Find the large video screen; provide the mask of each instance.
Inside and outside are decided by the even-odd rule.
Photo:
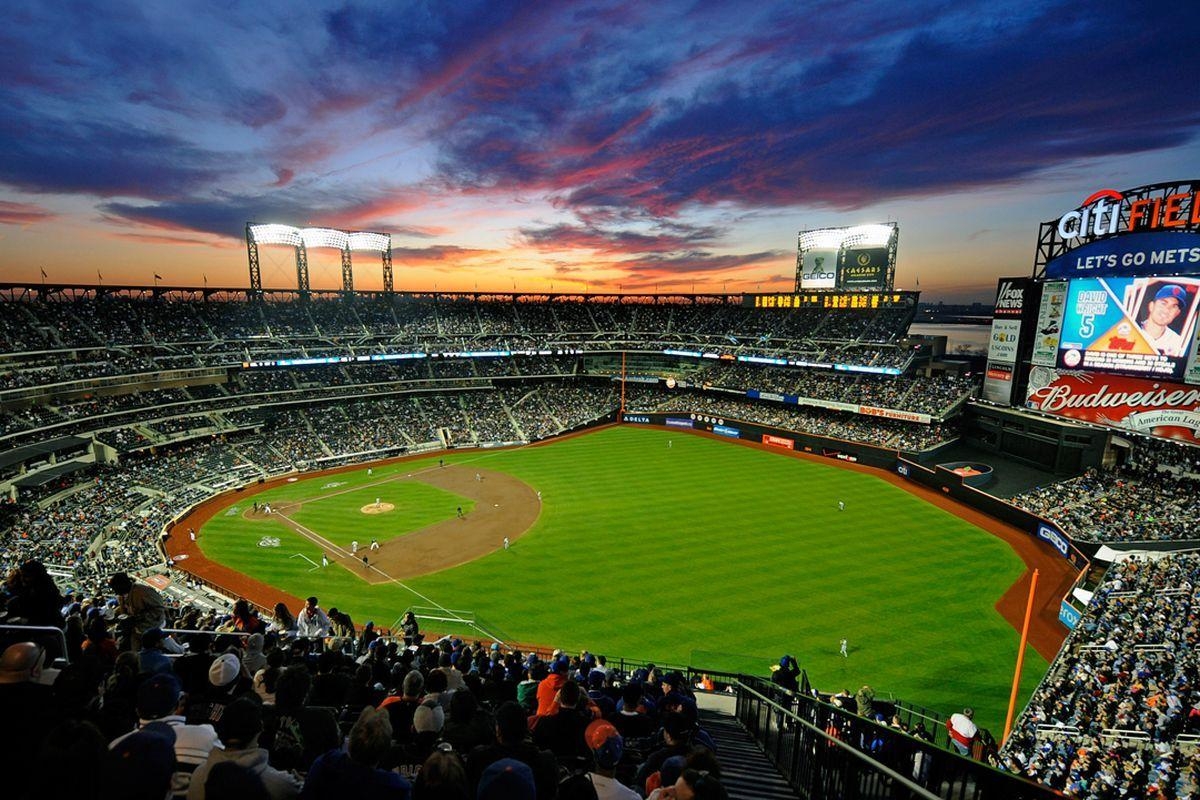
[[[1077,279],[1070,282],[1058,346],[1057,367],[1069,370],[1087,370],[1177,380],[1183,378],[1196,343],[1197,300],[1200,295],[1200,278],[1180,277],[1114,278]]]

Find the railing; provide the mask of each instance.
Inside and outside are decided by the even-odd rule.
[[[900,731],[850,713],[807,696],[789,693],[763,680],[748,677],[736,682],[737,718],[762,747],[770,760],[801,797],[882,800],[889,798],[921,798],[925,800],[1036,800],[1061,796],[1049,788],[1000,771],[984,763],[963,757]]]
[[[53,626],[35,626],[4,624],[0,626],[0,652],[15,643],[30,641],[43,647],[46,652],[45,664],[49,666],[59,659],[69,664],[70,660],[64,630]]]

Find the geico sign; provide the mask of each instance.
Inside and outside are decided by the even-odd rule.
[[[1122,193],[1112,189],[1101,189],[1085,199],[1080,208],[1064,215],[1058,220],[1057,231],[1062,238],[1071,239],[1087,235],[1098,237],[1111,235],[1121,232],[1121,210],[1125,202],[1129,203],[1128,225],[1123,232],[1200,226],[1200,192],[1170,194],[1160,198],[1141,198],[1130,201]]]

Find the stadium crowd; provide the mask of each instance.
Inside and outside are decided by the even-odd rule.
[[[7,622],[52,625],[64,630],[65,655],[43,640],[12,643],[0,654],[0,696],[7,718],[0,730],[0,761],[8,797],[139,798],[254,800],[258,798],[429,798],[497,800],[646,797],[715,800],[726,797],[715,741],[700,724],[695,695],[683,676],[648,665],[627,675],[611,668],[602,656],[534,653],[448,638],[426,644],[416,618],[409,612],[397,637],[383,636],[370,620],[360,628],[335,608],[324,611],[315,595],[297,610],[280,603],[268,617],[240,599],[224,614],[171,607],[152,586],[114,572],[103,591],[62,597],[40,561],[23,562],[0,591],[0,611]]]
[[[1132,459],[1119,467],[1092,469],[1073,479],[1028,491],[1012,498],[1011,502],[1054,522],[1073,538],[1081,541],[1113,543],[1123,542],[1200,540],[1200,523],[1195,511],[1196,497],[1200,496],[1200,448],[1142,437],[1136,442]]]
[[[627,409],[632,412],[660,412],[699,413],[730,420],[741,420],[793,431],[911,452],[919,452],[947,443],[958,435],[953,423],[924,425],[837,411],[827,411],[811,406],[800,406],[750,401],[733,396],[697,391],[664,392],[639,388],[628,392]]]
[[[1200,668],[1196,589],[1200,584],[1200,554],[1184,553],[1149,557],[1131,556],[1113,565],[1043,681],[1034,694],[998,757],[1002,768],[1031,777],[1082,800],[1117,798],[1196,798],[1200,796]]]
[[[915,306],[870,310],[756,309],[721,301],[608,302],[569,297],[546,302],[531,298],[448,298],[443,296],[401,295],[391,301],[363,295],[352,303],[315,297],[307,302],[249,302],[236,297],[198,301],[183,299],[142,299],[115,294],[46,300],[4,300],[5,327],[0,328],[0,351],[22,355],[6,364],[0,376],[9,388],[41,386],[106,376],[136,375],[171,369],[238,366],[246,361],[319,356],[376,356],[387,353],[507,350],[604,351],[628,349],[701,348],[722,353],[754,352],[767,355],[803,355],[812,360],[903,367],[910,355],[897,347],[915,312]]]

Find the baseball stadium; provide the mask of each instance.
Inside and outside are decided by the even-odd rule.
[[[4,708],[35,710],[47,675],[79,688],[103,677],[106,693],[86,708],[107,738],[161,717],[238,740],[239,723],[255,725],[279,775],[318,771],[319,752],[288,758],[286,721],[304,712],[312,751],[323,719],[351,746],[377,715],[392,720],[379,763],[412,779],[443,744],[486,784],[480,752],[518,752],[503,721],[516,714],[554,765],[542,794],[564,796],[581,758],[645,795],[648,781],[671,781],[669,756],[722,771],[722,797],[1194,797],[1200,739],[1195,683],[1196,477],[1198,271],[1162,267],[1160,250],[1186,251],[1200,236],[1194,182],[1108,191],[1042,226],[1033,274],[999,280],[987,354],[972,359],[948,353],[945,337],[913,333],[920,293],[894,289],[897,223],[800,232],[794,292],[758,294],[495,294],[393,290],[389,235],[247,223],[248,287],[0,284],[0,480],[4,570]],[[322,245],[343,250],[347,282],[336,290],[310,288],[303,254]],[[296,255],[296,288],[263,288],[260,265],[269,247]],[[381,258],[385,291],[354,291],[350,251]],[[1184,208],[1167,234],[1145,208]]]

